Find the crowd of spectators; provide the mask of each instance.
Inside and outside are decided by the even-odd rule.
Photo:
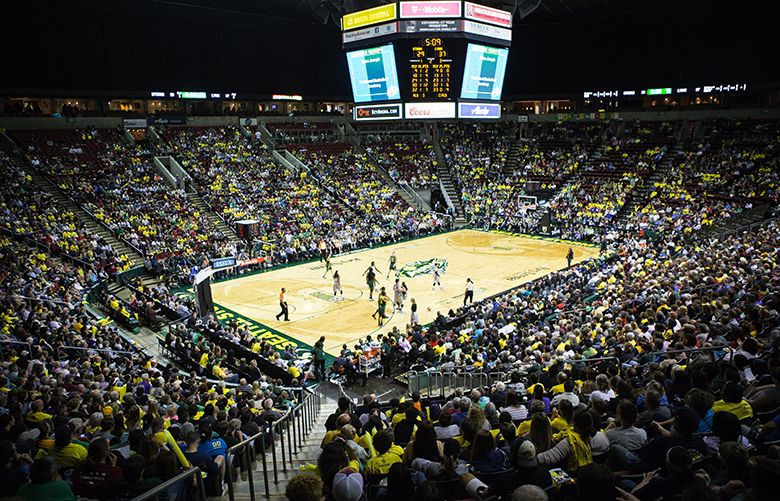
[[[42,245],[53,254],[77,259],[96,269],[112,276],[129,268],[132,262],[127,255],[118,255],[105,240],[89,231],[72,211],[60,208],[55,200],[32,181],[30,175],[5,153],[0,151],[0,165],[6,177],[5,182],[0,189],[0,225],[10,234],[27,237]]]
[[[379,500],[403,491],[417,499],[481,499],[488,495],[513,499],[774,499],[772,485],[780,479],[780,418],[780,314],[778,261],[780,249],[776,222],[753,233],[721,240],[682,235],[653,243],[626,236],[600,258],[548,276],[499,297],[443,315],[430,327],[409,326],[405,332],[395,331],[383,339],[389,364],[447,372],[455,369],[496,374],[498,382],[468,391],[457,389],[443,401],[424,399],[416,392],[409,401],[392,400],[387,411],[369,394],[357,408],[345,400],[327,423],[328,431],[314,477],[290,481],[288,496],[304,481],[324,490],[326,499],[347,500],[364,488]]]
[[[655,187],[641,220],[664,226],[660,239],[648,239],[634,228],[616,228],[613,221],[628,194],[667,157],[670,126],[630,123],[598,153],[574,140],[573,153],[520,145],[522,174],[504,172],[513,130],[484,124],[444,126],[441,143],[470,215],[492,226],[507,215],[484,205],[486,197],[506,211],[542,162],[554,166],[553,181],[566,183],[550,205],[564,235],[614,234],[599,256],[489,300],[438,315],[431,326],[410,325],[379,337],[387,376],[396,368],[500,374],[497,382],[465,391],[457,388],[441,402],[419,396],[381,406],[371,394],[357,408],[342,400],[329,422],[315,472],[289,481],[287,498],[343,500],[405,498],[594,499],[774,499],[773,487],[780,478],[780,384],[779,224],[720,240],[687,229],[777,198],[776,128],[767,123],[750,124],[745,130],[715,123],[705,144],[687,153]],[[2,495],[69,500],[79,496],[107,499],[136,496],[195,464],[205,472],[209,496],[221,496],[225,471],[226,449],[278,418],[296,400],[301,382],[316,376],[310,364],[301,363],[293,346],[277,346],[256,337],[243,323],[193,319],[191,301],[177,297],[165,286],[134,285],[128,303],[109,296],[104,300],[117,316],[138,316],[158,325],[173,317],[165,343],[173,359],[190,373],[159,366],[105,320],[95,319],[83,302],[88,291],[125,263],[32,184],[31,179],[9,159],[0,157],[10,181],[2,190],[4,234],[0,235],[0,444],[3,460]],[[290,146],[315,178],[274,165],[266,152],[231,129],[170,130],[167,139],[193,176],[207,202],[232,221],[269,208],[289,219],[268,218],[264,227],[278,256],[314,257],[323,238],[361,247],[439,229],[444,222],[410,208],[380,177],[367,159],[347,145],[314,143]],[[87,210],[149,256],[148,267],[169,275],[171,258],[188,274],[226,240],[206,217],[195,210],[184,192],[163,185],[143,147],[127,147],[113,131],[20,132],[28,159]],[[56,256],[75,256],[87,265],[73,264]],[[20,235],[45,246],[29,248]],[[333,204],[333,212],[323,212],[321,201]]]
[[[416,189],[430,188],[437,181],[436,166],[436,155],[432,145],[424,139],[400,138],[380,138],[367,145],[366,149],[388,173],[397,182],[404,182]]]
[[[74,130],[17,131],[14,136],[25,147],[28,160],[50,176],[62,190],[119,236],[142,253],[162,261],[170,258],[199,262],[201,257],[217,250],[227,239],[212,222],[189,201],[185,193],[166,184],[155,169],[150,152],[140,145],[127,145],[118,131],[107,129]]]
[[[780,184],[780,153],[777,147],[778,128],[775,122],[733,121],[706,121],[701,124],[702,138],[692,138],[681,156],[676,159],[663,178],[653,184],[646,204],[635,208],[628,224],[639,227],[646,231],[669,232],[695,232],[762,204],[776,205],[780,199],[778,191]]]

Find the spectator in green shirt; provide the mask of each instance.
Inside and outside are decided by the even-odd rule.
[[[32,501],[75,501],[76,497],[67,483],[61,479],[57,473],[57,468],[55,463],[51,460],[46,458],[36,460],[31,466],[30,471],[30,482],[19,488],[17,492],[17,496]]]

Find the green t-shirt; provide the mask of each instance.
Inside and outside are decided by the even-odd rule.
[[[29,483],[24,485],[17,490],[17,495],[31,501],[75,501],[76,497],[69,486],[65,481],[58,480],[40,484],[35,484]]]

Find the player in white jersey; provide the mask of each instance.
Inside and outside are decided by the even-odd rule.
[[[337,301],[343,300],[343,290],[341,284],[340,275],[337,269],[333,274],[333,290],[334,300]]]
[[[403,312],[403,298],[404,292],[403,287],[399,279],[396,279],[393,286],[394,300],[394,311],[396,308],[399,312]]]
[[[434,266],[432,274],[433,276],[433,281],[432,290],[434,290],[437,285],[443,290],[443,286],[441,284],[441,274],[438,268]]]

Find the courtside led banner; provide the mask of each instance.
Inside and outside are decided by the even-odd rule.
[[[419,103],[405,103],[405,119],[446,119],[455,118],[456,110],[456,103],[452,102],[423,102]]]
[[[458,117],[464,119],[497,119],[501,117],[501,105],[498,103],[458,103]]]
[[[509,28],[512,26],[512,15],[510,12],[468,2],[464,2],[464,16],[465,18]]]
[[[462,6],[460,1],[408,1],[404,2],[400,2],[400,17],[408,19],[411,18],[454,18],[461,17],[462,13]]]
[[[359,105],[354,107],[353,114],[355,120],[358,121],[385,120],[396,120],[402,118],[402,104],[398,103],[399,104],[375,105]]]
[[[372,8],[344,15],[342,18],[342,30],[349,30],[359,28],[370,25],[379,23],[383,23],[397,19],[397,4],[393,3]]]

